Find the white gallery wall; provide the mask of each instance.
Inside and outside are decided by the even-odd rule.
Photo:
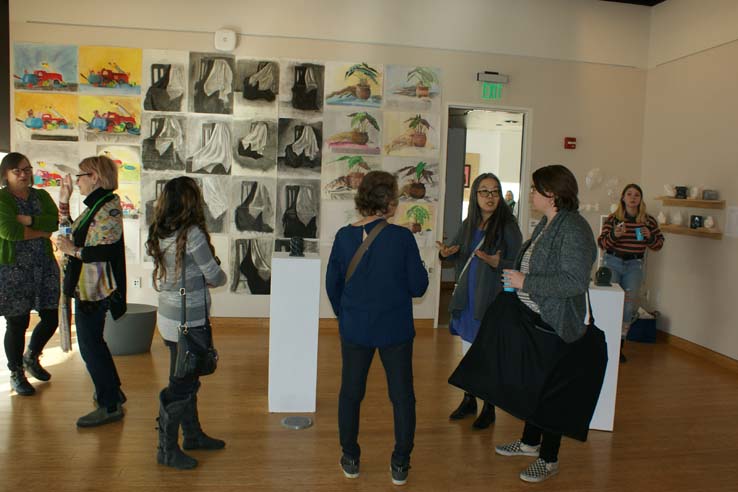
[[[664,184],[680,184],[717,189],[729,208],[738,206],[738,91],[738,2],[718,0],[695,2],[687,0],[669,0],[654,9],[651,61],[655,66],[648,71],[643,152],[642,181],[646,195],[650,198],[662,194]],[[667,234],[664,249],[648,258],[648,288],[651,294],[651,305],[663,312],[664,320],[659,327],[673,334],[738,360],[738,334],[735,310],[738,273],[738,238],[724,236],[722,240]],[[726,211],[685,208],[662,207],[660,202],[650,199],[647,203],[653,215],[664,209],[667,215],[679,211],[684,214],[713,215],[720,230],[726,226]]]
[[[627,182],[640,176],[646,72],[637,66],[645,65],[648,9],[587,1],[522,2],[518,1],[473,1],[456,3],[451,15],[447,2],[425,2],[426,9],[417,9],[417,2],[379,2],[365,15],[350,4],[335,2],[295,2],[279,1],[263,6],[255,2],[216,1],[203,8],[202,2],[129,2],[112,16],[107,5],[86,1],[35,8],[32,3],[14,0],[11,5],[11,42],[87,45],[113,44],[140,48],[213,52],[213,30],[225,26],[259,35],[240,36],[235,57],[287,58],[326,61],[366,61],[370,63],[427,65],[441,68],[443,76],[441,176],[445,166],[446,109],[448,105],[477,105],[481,100],[476,71],[495,70],[511,75],[501,101],[489,105],[530,111],[529,142],[525,155],[531,169],[553,162],[566,163],[581,179],[594,166]],[[214,316],[268,316],[268,297],[241,296],[218,290],[214,295]],[[440,269],[434,265],[429,292],[416,305],[415,318],[435,318]],[[129,279],[144,277],[143,288],[129,288],[130,302],[154,302],[156,294],[145,282],[151,271],[140,264],[129,264]],[[510,23],[512,18],[527,28],[504,40],[485,26]],[[563,136],[578,137],[577,151],[563,149]],[[494,54],[485,51],[509,52],[526,45],[530,56]],[[584,191],[584,200],[605,200],[601,190]],[[333,317],[327,298],[322,294],[321,317]],[[324,264],[330,249],[330,243],[320,245]],[[475,39],[473,43],[453,32],[468,32]],[[460,21],[474,27],[460,31]],[[588,219],[595,225],[599,217],[591,213]],[[540,36],[522,35],[526,32],[540,32]],[[447,50],[434,47],[434,43],[446,45]],[[431,251],[426,257],[431,262],[436,257]],[[332,35],[343,40],[328,40]]]

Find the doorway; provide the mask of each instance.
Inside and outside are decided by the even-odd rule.
[[[451,241],[460,229],[467,214],[471,184],[480,173],[494,173],[501,181],[503,197],[509,191],[512,196],[510,203],[514,214],[522,225],[527,218],[528,199],[525,193],[521,199],[521,193],[525,188],[525,132],[530,114],[526,110],[449,106],[448,113],[448,128],[443,230],[442,235],[444,241]],[[455,280],[455,263],[442,261],[441,282],[437,326],[447,327],[450,319],[448,307]]]

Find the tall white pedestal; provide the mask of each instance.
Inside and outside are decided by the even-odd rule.
[[[624,291],[617,285],[606,287],[596,286],[592,283],[589,288],[596,326],[605,332],[608,350],[608,363],[600,396],[590,425],[590,429],[609,431],[613,431],[618,375],[624,296]]]
[[[269,412],[315,412],[316,405],[318,330],[321,268],[319,255],[307,255],[303,257],[290,257],[288,253],[274,253],[272,259],[269,352],[268,404]]]

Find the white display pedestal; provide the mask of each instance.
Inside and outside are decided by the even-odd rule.
[[[609,431],[613,431],[619,364],[620,346],[624,297],[624,291],[617,285],[606,287],[590,284],[590,295],[596,326],[605,333],[608,350],[608,362],[604,380],[599,399],[590,425],[590,429]]]
[[[318,333],[321,263],[318,255],[307,255],[303,257],[290,257],[288,253],[274,253],[272,257],[269,351],[268,404],[269,412],[316,412]]]

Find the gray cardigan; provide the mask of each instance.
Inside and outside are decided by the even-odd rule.
[[[215,287],[223,285],[228,281],[226,275],[216,262],[210,250],[205,236],[199,227],[192,226],[187,232],[187,243],[185,259],[186,283],[187,294],[186,299],[187,323],[191,326],[202,326],[208,314],[210,303],[210,298],[208,285]],[[166,266],[167,280],[159,284],[158,327],[161,336],[166,340],[176,342],[178,337],[177,327],[180,323],[181,313],[181,299],[179,293],[181,285],[181,276],[178,271],[175,276],[175,270],[176,234],[160,240],[160,247],[163,253],[163,262]]]
[[[530,261],[530,271],[525,277],[522,291],[527,292],[540,309],[542,320],[550,325],[565,342],[570,343],[580,338],[585,332],[586,299],[585,295],[589,285],[591,270],[597,255],[597,250],[592,230],[587,221],[577,211],[559,211],[543,233],[548,219],[544,216],[534,231],[532,237],[523,246],[515,264],[518,270],[524,252],[532,241],[543,232],[532,253]]]
[[[502,238],[497,237],[491,246],[479,248],[487,254],[495,254],[498,250],[501,251],[501,258],[498,267],[494,268],[481,260],[477,272],[477,283],[474,294],[474,318],[478,320],[482,319],[487,309],[502,289],[502,283],[501,279],[502,269],[512,268],[521,246],[522,240],[521,232],[516,221],[512,220],[505,224]],[[463,311],[467,305],[468,287],[467,275],[468,269],[462,276],[462,271],[470,255],[470,250],[477,245],[462,244],[463,238],[464,224],[448,246],[459,245],[460,249],[457,253],[446,258],[456,261],[455,270],[456,286],[449,307],[449,312]]]

